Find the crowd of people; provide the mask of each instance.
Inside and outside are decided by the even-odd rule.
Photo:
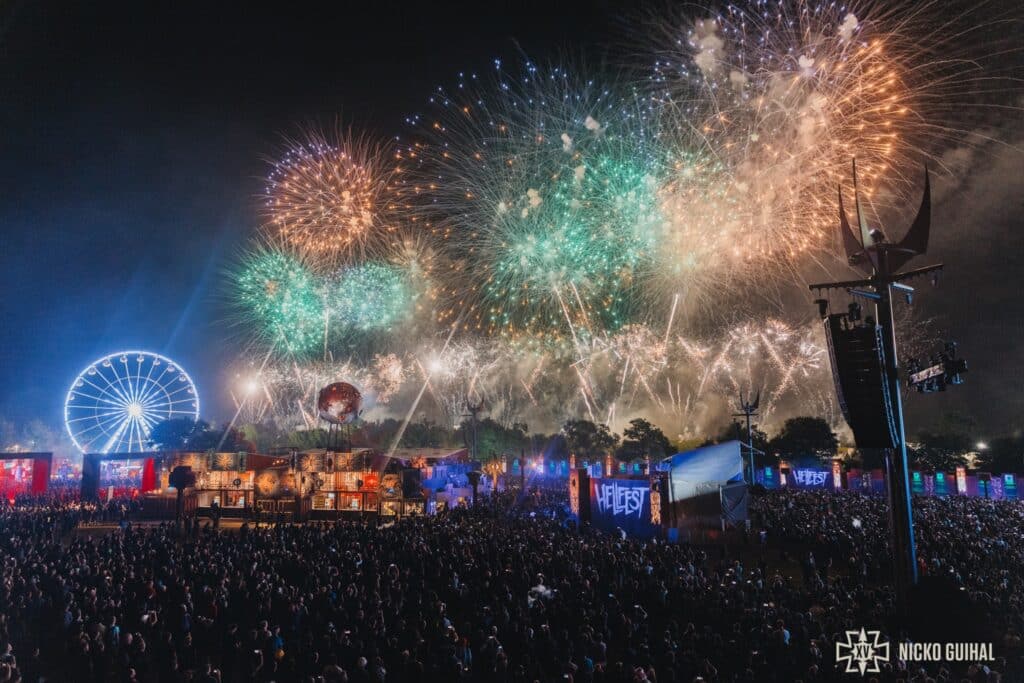
[[[913,500],[918,573],[922,580],[942,579],[967,593],[972,603],[982,611],[990,628],[1004,637],[1006,647],[1018,648],[1024,629],[1024,503],[963,496],[944,497],[918,497]],[[804,572],[819,580],[830,570],[843,572],[866,583],[884,583],[888,579],[890,564],[888,509],[883,498],[859,493],[785,489],[766,493],[755,505],[757,519],[778,538],[799,542],[801,547],[811,549],[803,560]]]
[[[49,491],[44,494],[21,493],[10,499],[0,498],[0,513],[4,514],[3,520],[12,515],[19,516],[28,513],[39,513],[59,522],[65,533],[83,524],[114,522],[128,523],[142,510],[142,501],[136,496],[119,496],[90,501],[81,501],[80,492],[76,491]]]
[[[474,507],[382,525],[359,522],[288,524],[179,534],[173,524],[127,525],[102,535],[69,532],[82,515],[82,506],[32,500],[0,511],[0,681],[345,681],[367,683],[446,681],[613,681],[618,682],[819,681],[836,679],[835,641],[844,630],[888,626],[894,600],[884,578],[884,500],[846,494],[774,492],[757,499],[753,515],[768,544],[697,546],[627,539],[576,526],[565,518],[565,493],[551,488],[526,497],[500,492]],[[956,670],[936,663],[921,671],[892,661],[876,680],[1014,681],[1019,668],[1019,601],[1021,505],[984,500],[918,500],[922,566],[930,572],[952,572],[975,597],[1003,598],[999,660]],[[807,554],[803,581],[777,560],[776,540]]]

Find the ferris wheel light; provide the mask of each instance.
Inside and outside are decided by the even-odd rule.
[[[175,418],[199,419],[199,403],[195,388],[190,377],[167,358],[145,351],[126,351],[106,356],[89,365],[73,382],[65,400],[65,426],[74,444],[83,452],[138,452],[151,450],[149,440],[152,427],[165,420]],[[136,363],[128,363],[131,357]]]

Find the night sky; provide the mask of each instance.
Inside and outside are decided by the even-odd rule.
[[[229,418],[225,368],[237,353],[221,297],[224,270],[257,224],[256,196],[266,172],[265,157],[301,125],[342,123],[385,136],[400,132],[403,116],[416,111],[436,84],[450,81],[458,70],[484,70],[494,57],[515,58],[518,49],[541,61],[569,53],[599,64],[609,50],[626,50],[618,40],[634,15],[609,3],[470,3],[439,11],[427,3],[359,3],[371,7],[329,12],[293,3],[279,4],[276,11],[210,3],[157,2],[51,3],[0,3],[0,271],[2,275],[0,365],[0,415],[20,422],[37,416],[59,426],[65,390],[77,373],[95,358],[126,347],[160,351],[179,361],[197,381],[206,418]],[[951,150],[947,159],[960,177],[936,181],[933,260],[944,259],[949,267],[939,290],[922,292],[918,300],[943,335],[957,339],[971,366],[967,385],[942,396],[911,397],[911,428],[946,410],[970,411],[992,435],[1023,427],[1021,317],[1024,312],[1017,278],[1024,265],[1020,234],[1024,212],[1024,131],[1018,111],[978,126],[997,140],[976,152]]]

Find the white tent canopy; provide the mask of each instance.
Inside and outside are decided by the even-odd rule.
[[[715,490],[721,485],[743,479],[743,463],[739,441],[730,441],[676,454],[669,459],[669,501],[678,501]]]

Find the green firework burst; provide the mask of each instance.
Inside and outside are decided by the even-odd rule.
[[[255,323],[253,327],[259,337],[273,345],[275,349],[298,355],[308,354],[323,344],[324,334],[324,309],[322,292],[316,277],[301,261],[288,253],[271,248],[258,248],[246,257],[235,280],[236,302],[244,314]]]
[[[523,78],[511,79],[499,70],[493,83],[470,78],[450,97],[443,93],[433,98],[429,168],[436,173],[434,207],[447,217],[446,254],[453,267],[446,294],[452,303],[446,314],[453,319],[462,316],[464,327],[533,344],[602,334],[626,324],[634,315],[633,281],[652,259],[657,231],[650,226],[660,223],[659,194],[662,153],[649,129],[649,115],[636,97],[618,95],[557,69],[544,73],[527,64]]]
[[[337,322],[337,327],[341,334],[374,332],[388,329],[408,316],[414,296],[408,281],[401,270],[391,265],[377,262],[369,262],[343,269],[331,280],[329,300],[331,315]]]

